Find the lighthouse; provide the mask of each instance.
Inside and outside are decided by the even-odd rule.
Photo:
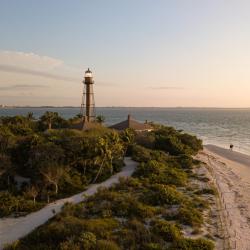
[[[83,83],[84,85],[84,89],[82,99],[81,110],[81,114],[85,122],[93,122],[95,119],[95,106],[94,97],[93,86],[94,82],[93,79],[93,75],[89,67],[87,71],[85,71]]]

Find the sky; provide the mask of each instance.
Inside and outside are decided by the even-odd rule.
[[[0,0],[0,104],[9,105],[29,105],[80,106],[84,72],[89,67],[93,72],[95,82],[94,86],[96,106],[195,107],[250,107],[250,1],[246,0],[107,0],[42,0]]]

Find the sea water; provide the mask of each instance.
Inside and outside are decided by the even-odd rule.
[[[135,119],[142,122],[146,120],[171,126],[189,133],[194,134],[203,140],[204,144],[213,144],[227,148],[229,148],[229,144],[233,144],[235,150],[250,155],[250,109],[230,109],[208,108],[132,108],[105,107],[101,108],[96,108],[96,115],[104,115],[106,125],[114,124],[126,119],[129,113]],[[74,116],[79,113],[80,108],[2,108],[0,111],[0,116],[26,115],[28,112],[32,112],[36,118],[40,117],[46,110],[57,112],[66,119]]]

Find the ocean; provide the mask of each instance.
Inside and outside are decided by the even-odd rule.
[[[135,119],[142,122],[146,120],[171,126],[189,133],[196,135],[203,140],[204,144],[214,144],[228,149],[231,142],[234,146],[234,150],[250,155],[250,109],[234,109],[212,108],[135,108],[101,107],[96,109],[96,115],[104,115],[106,125],[110,125],[126,119],[129,113]],[[57,112],[66,119],[74,116],[79,113],[80,108],[2,108],[0,111],[0,116],[26,115],[29,112],[33,112],[34,116],[37,118],[43,114],[46,110]]]

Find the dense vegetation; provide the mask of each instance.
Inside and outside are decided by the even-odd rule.
[[[189,184],[193,174],[192,169],[195,163],[191,156],[202,148],[201,141],[194,137],[168,127],[155,126],[155,130],[149,133],[134,134],[130,130],[118,135],[127,151],[139,164],[132,177],[128,178],[121,178],[119,183],[109,188],[100,188],[96,194],[89,197],[82,203],[76,205],[66,204],[62,212],[24,238],[7,247],[6,250],[16,249],[23,250],[33,249],[84,250],[100,249],[115,250],[123,249],[160,250],[210,250],[215,247],[211,241],[204,238],[185,238],[184,233],[185,226],[192,228],[195,235],[203,223],[203,211],[208,208],[208,203],[199,196],[201,191],[191,190]]]
[[[64,197],[82,191],[90,183],[101,181],[120,169],[123,165],[122,160],[126,148],[127,142],[123,140],[124,135],[103,127],[92,131],[80,131],[69,129],[71,124],[74,119],[68,120],[63,119],[57,113],[47,112],[38,120],[35,121],[31,113],[26,116],[4,117],[0,117],[0,217],[11,215],[21,215],[36,210],[40,208],[52,200]]]

